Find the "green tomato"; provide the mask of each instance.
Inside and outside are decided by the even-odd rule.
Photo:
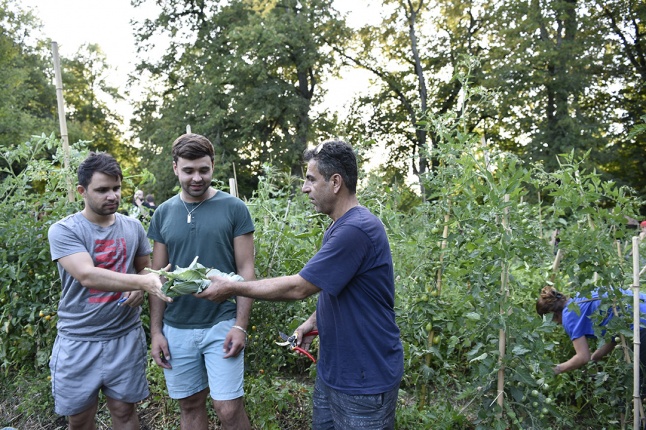
[[[539,394],[538,390],[535,389],[531,391],[531,395],[535,397],[537,397]]]

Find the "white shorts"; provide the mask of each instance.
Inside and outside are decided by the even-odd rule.
[[[223,401],[236,399],[243,396],[244,360],[244,349],[238,356],[224,359],[224,340],[236,320],[233,319],[221,322],[210,328],[202,329],[180,329],[164,325],[163,332],[169,344],[171,369],[163,369],[170,398],[183,399],[210,387],[210,395],[214,400]]]

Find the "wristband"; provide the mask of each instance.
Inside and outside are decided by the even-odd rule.
[[[247,331],[243,328],[242,327],[237,325],[234,325],[231,327],[237,329],[241,331],[246,335],[247,335]]]

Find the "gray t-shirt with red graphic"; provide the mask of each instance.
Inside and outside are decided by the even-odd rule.
[[[115,222],[108,227],[102,227],[90,222],[80,212],[62,219],[51,226],[48,233],[52,261],[77,253],[86,252],[90,254],[95,266],[122,273],[136,273],[134,262],[136,257],[150,254],[152,250],[144,229],[138,220],[116,213]],[[92,341],[118,338],[135,328],[141,326],[140,307],[120,306],[116,304],[121,296],[121,292],[107,292],[84,287],[57,262],[62,284],[62,294],[59,302],[57,327],[59,336],[73,339]]]

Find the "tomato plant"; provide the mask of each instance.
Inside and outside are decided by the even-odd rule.
[[[423,180],[428,193],[423,199],[402,183],[387,180],[379,171],[361,178],[360,202],[382,219],[388,234],[395,267],[395,308],[405,354],[405,369],[397,420],[402,428],[425,428],[429,426],[471,428],[548,428],[556,416],[567,428],[579,424],[584,416],[603,416],[608,423],[617,421],[630,403],[631,370],[619,353],[576,372],[553,376],[551,368],[573,354],[571,341],[549,318],[539,319],[534,309],[538,291],[549,280],[565,293],[586,292],[600,285],[625,286],[631,277],[625,249],[618,254],[617,243],[628,243],[633,232],[625,228],[625,215],[634,216],[639,203],[625,190],[603,181],[596,173],[585,172],[585,160],[563,155],[561,170],[545,173],[540,166],[526,165],[509,154],[489,152],[485,155],[476,133],[463,131],[455,114],[439,118],[427,117],[427,124],[439,137],[431,155],[440,166]],[[79,209],[79,204],[66,202],[66,175],[60,169],[60,157],[45,138],[7,154],[28,167],[19,172],[10,172],[3,182],[0,233],[7,246],[0,251],[0,362],[5,370],[30,366],[45,367],[55,334],[56,306],[60,289],[56,267],[50,260],[46,234],[51,223]],[[256,192],[247,203],[255,223],[256,271],[259,278],[296,274],[317,251],[329,219],[314,212],[306,198],[298,190],[298,180],[267,165]],[[316,367],[308,360],[276,344],[280,330],[289,334],[315,310],[316,296],[307,300],[286,303],[257,301],[253,307],[245,357],[252,395],[271,392],[270,378],[296,378],[312,382]],[[552,239],[556,229],[565,255],[556,277],[552,273],[555,249]],[[158,400],[164,398],[163,378],[154,366],[148,371]],[[300,396],[292,396],[293,384],[281,382],[278,395],[283,406]],[[256,403],[251,408],[271,422],[270,412]],[[497,383],[502,374],[503,390],[499,392]],[[623,334],[619,325],[610,328]]]

